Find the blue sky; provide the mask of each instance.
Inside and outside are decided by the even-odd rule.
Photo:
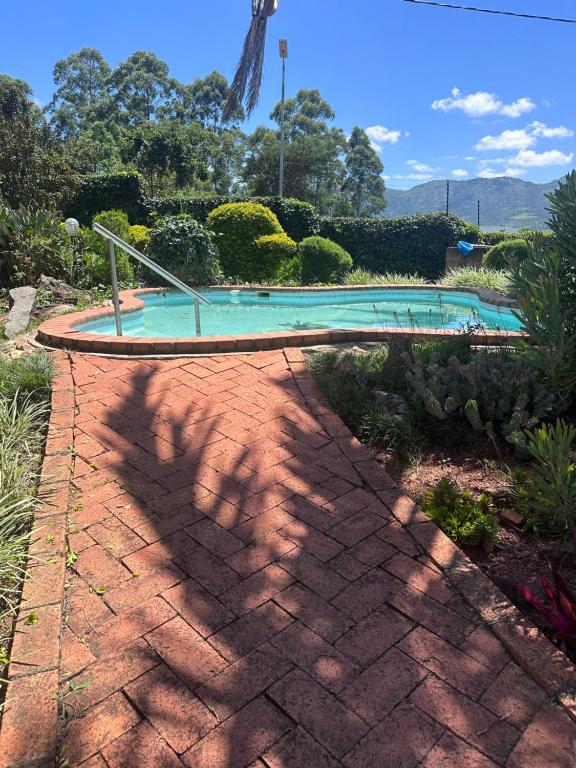
[[[348,132],[355,124],[368,129],[384,163],[389,187],[409,187],[432,178],[468,178],[503,174],[534,181],[550,181],[572,169],[576,150],[576,101],[574,97],[573,53],[576,43],[576,26],[491,16],[417,6],[398,0],[280,0],[280,8],[270,22],[266,67],[260,105],[246,129],[265,121],[280,92],[277,39],[289,38],[288,95],[300,88],[318,88],[336,111],[336,124]],[[49,101],[52,90],[52,69],[55,61],[85,46],[98,47],[112,66],[136,50],[150,50],[169,63],[172,75],[185,83],[216,69],[231,78],[250,17],[251,0],[101,0],[97,3],[33,0],[29,2],[3,2],[0,8],[0,72],[28,80],[41,104]],[[576,17],[575,0],[478,0],[485,7]]]

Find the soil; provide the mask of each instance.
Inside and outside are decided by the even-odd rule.
[[[544,598],[540,574],[550,574],[550,566],[554,565],[576,596],[576,553],[559,553],[558,542],[536,537],[524,531],[520,526],[501,520],[500,532],[493,552],[487,554],[482,548],[472,547],[464,548],[467,554],[494,582],[519,609],[526,616],[548,635],[549,626],[536,610],[519,596],[516,586],[518,582],[526,583],[535,593]],[[456,483],[461,489],[467,488],[477,495],[486,491],[494,497],[497,511],[511,507],[509,495],[509,480],[502,467],[507,466],[510,470],[523,465],[506,446],[500,447],[501,453],[499,458],[492,446],[481,442],[473,446],[467,445],[465,450],[447,453],[446,449],[432,448],[426,452],[420,464],[413,467],[400,463],[393,455],[383,452],[377,455],[377,459],[413,499],[419,501],[425,493],[441,479],[447,477]],[[472,458],[484,455],[491,458]]]

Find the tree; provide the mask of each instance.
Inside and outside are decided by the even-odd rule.
[[[228,115],[226,121],[222,118],[228,87],[228,83],[225,77],[216,71],[203,78],[198,78],[188,85],[178,85],[173,109],[174,117],[188,123],[194,121],[200,122],[204,127],[215,131],[220,130],[225,123],[236,124],[245,119],[244,111],[240,105]]]
[[[65,59],[59,60],[54,67],[53,78],[57,88],[47,110],[51,117],[51,123],[56,133],[65,139],[78,137],[80,133],[90,127],[94,120],[109,115],[112,105],[108,90],[110,67],[96,48],[83,48]]]
[[[151,52],[138,51],[130,56],[113,71],[110,77],[110,83],[114,99],[119,108],[126,123],[135,126],[142,125],[161,115],[163,109],[168,108],[176,93],[177,82],[169,77],[169,69],[167,64],[159,59]]]
[[[313,203],[322,214],[334,213],[342,194],[345,170],[342,160],[346,146],[346,138],[342,131],[329,125],[334,117],[334,111],[317,90],[300,90],[295,98],[286,100],[285,121],[286,140],[285,153],[285,180],[284,187],[286,195]],[[243,177],[251,193],[262,195],[277,194],[280,145],[279,132],[259,126],[248,140],[248,151],[243,172]],[[270,118],[280,123],[280,105],[276,105]]]
[[[364,130],[355,126],[348,140],[346,155],[346,178],[343,185],[343,191],[349,199],[353,213],[357,216],[367,216],[379,213],[386,207],[385,193],[385,185],[382,176],[384,167],[370,143],[370,139]]]
[[[0,195],[14,208],[31,204],[54,209],[60,205],[65,194],[74,191],[75,177],[64,157],[61,148],[54,139],[48,126],[39,109],[30,99],[32,91],[26,82],[0,74],[0,182]]]
[[[77,137],[68,140],[66,144],[66,153],[70,163],[76,171],[83,174],[90,173],[109,173],[121,169],[122,163],[120,152],[120,144],[123,133],[121,128],[115,124],[105,121],[99,120],[86,127]]]

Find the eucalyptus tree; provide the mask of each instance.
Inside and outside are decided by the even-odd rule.
[[[135,126],[142,125],[162,115],[163,110],[169,109],[177,94],[177,82],[169,76],[168,65],[151,52],[139,51],[132,54],[111,73],[109,80],[112,95],[123,119],[128,125]]]
[[[180,120],[186,123],[194,121],[201,123],[204,127],[218,132],[225,127],[236,126],[246,117],[243,108],[239,105],[224,121],[224,108],[228,91],[228,80],[217,71],[213,72],[204,77],[197,78],[190,84],[177,84],[176,89],[176,95],[166,115]]]
[[[385,185],[382,175],[384,167],[380,159],[372,147],[368,136],[362,128],[354,127],[346,145],[346,177],[342,187],[342,190],[349,200],[352,212],[355,216],[372,215],[382,212],[386,208]]]
[[[83,48],[67,57],[56,62],[53,72],[53,77],[56,88],[53,97],[46,110],[50,117],[51,124],[56,133],[64,139],[77,138],[81,132],[87,129],[95,120],[109,118],[113,105],[109,92],[110,67],[96,48]]]

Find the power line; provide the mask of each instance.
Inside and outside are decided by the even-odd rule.
[[[435,0],[404,0],[402,1],[420,5],[425,5],[448,9],[476,12],[497,15],[521,18],[572,24],[576,24],[576,19],[530,14],[526,13],[482,8],[472,6],[468,6],[439,2]]]

